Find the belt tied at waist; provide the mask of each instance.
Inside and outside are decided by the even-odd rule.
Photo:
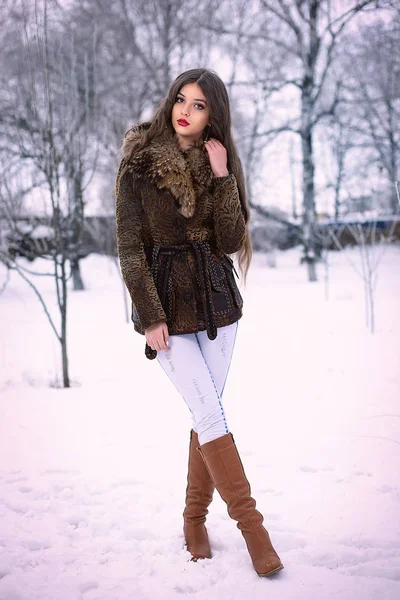
[[[217,330],[214,313],[210,278],[216,290],[220,290],[220,283],[215,274],[214,270],[211,266],[211,248],[208,241],[187,241],[179,245],[154,245],[152,255],[151,271],[158,290],[161,302],[169,317],[172,318],[171,312],[172,308],[169,302],[167,304],[167,297],[172,288],[171,274],[172,262],[174,256],[192,248],[196,259],[198,276],[203,302],[204,312],[204,317],[208,338],[212,340],[217,337]],[[167,259],[161,275],[161,284],[159,284],[159,255],[167,255]]]

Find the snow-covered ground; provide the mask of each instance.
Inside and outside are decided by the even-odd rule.
[[[392,247],[384,256],[376,292],[376,332],[372,336],[365,327],[363,285],[346,260],[358,260],[357,249],[331,255],[330,299],[325,300],[322,266],[318,283],[308,284],[304,267],[298,267],[298,250],[278,254],[278,269],[265,268],[266,257],[255,256],[244,295],[245,305],[224,397],[225,410],[257,502],[285,568],[276,578],[260,579],[254,571],[242,537],[216,492],[207,521],[214,558],[193,563],[183,546],[182,521],[186,480],[190,417],[185,404],[157,362],[144,357],[144,339],[125,323],[120,279],[110,259],[92,255],[83,262],[83,274],[88,290],[70,294],[69,345],[72,389],[59,389],[59,348],[38,301],[28,286],[14,274],[0,299],[0,600],[170,600],[185,597],[206,600],[327,600],[399,600],[400,591],[400,248]],[[41,278],[39,286],[54,305],[52,281]],[[6,275],[0,269],[0,286]]]

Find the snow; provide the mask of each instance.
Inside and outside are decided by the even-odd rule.
[[[266,257],[255,255],[244,294],[245,305],[224,397],[224,407],[259,508],[285,567],[275,578],[260,579],[254,571],[242,537],[216,492],[207,520],[213,558],[193,563],[183,546],[182,519],[186,481],[190,416],[185,404],[156,361],[144,357],[144,339],[125,323],[120,279],[114,265],[105,257],[91,255],[82,262],[87,291],[70,293],[69,349],[73,388],[66,390],[56,388],[60,381],[58,344],[31,289],[14,272],[0,299],[0,416],[0,600],[172,600],[187,597],[204,600],[238,599],[323,600],[397,600],[400,596],[400,322],[398,308],[400,293],[400,247],[390,247],[383,258],[376,293],[376,332],[372,335],[365,326],[363,285],[343,253],[331,252],[329,299],[325,300],[322,265],[317,283],[308,283],[296,249],[278,255],[278,269],[266,268]],[[53,282],[43,277],[36,280],[56,316]],[[37,259],[34,270],[49,268],[46,261]],[[347,248],[347,256],[357,262],[357,249]],[[6,274],[0,269],[0,288]]]
[[[349,213],[342,215],[337,219],[333,217],[323,218],[318,218],[318,224],[357,224],[374,223],[374,222],[378,223],[383,222],[387,223],[392,222],[399,222],[400,218],[398,215],[388,214],[383,214],[376,210],[371,210],[369,211]]]
[[[54,237],[54,229],[46,225],[38,225],[33,231],[30,236],[33,239],[40,239],[44,238],[51,239]]]

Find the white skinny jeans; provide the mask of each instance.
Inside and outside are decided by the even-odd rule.
[[[198,434],[200,445],[218,438],[229,432],[222,403],[222,397],[229,369],[238,327],[238,321],[230,325],[218,328],[218,336],[213,340],[209,339],[205,330],[197,333],[169,335],[169,344],[170,350],[157,351],[157,359],[185,401],[192,415],[193,428]]]

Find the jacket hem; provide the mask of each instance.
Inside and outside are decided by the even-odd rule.
[[[217,329],[231,324],[239,320],[243,315],[242,310],[238,309],[236,311],[232,311],[232,314],[230,318],[226,318],[222,320],[215,319]],[[179,331],[169,327],[168,328],[169,335],[180,335],[192,333],[197,333],[201,331],[205,331],[207,328],[203,322],[199,322],[199,324],[197,327],[189,328],[185,328],[185,331],[179,330]],[[143,328],[139,327],[138,323],[134,323],[134,330],[138,333],[144,336],[145,332]]]

